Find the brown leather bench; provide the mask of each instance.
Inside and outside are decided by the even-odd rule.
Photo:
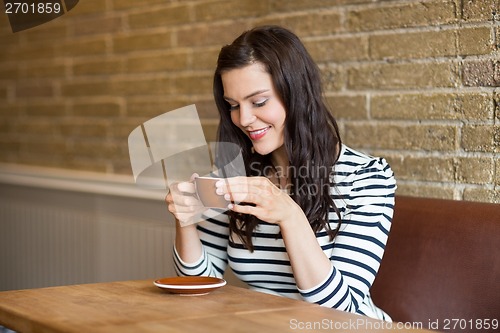
[[[490,326],[494,319],[500,322],[500,205],[484,203],[397,196],[392,227],[380,269],[371,291],[375,304],[386,311],[396,321],[407,323],[419,322],[426,328],[454,332],[491,332],[500,330],[485,329],[489,320]]]

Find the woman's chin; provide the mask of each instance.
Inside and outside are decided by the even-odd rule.
[[[258,145],[254,145],[253,148],[254,152],[259,154],[262,155],[267,155],[271,153],[272,153],[273,150],[268,148],[269,147],[263,147]]]
[[[253,151],[261,155],[267,155],[284,148],[284,144],[281,142],[278,144],[266,144],[263,142],[254,142],[253,145]]]

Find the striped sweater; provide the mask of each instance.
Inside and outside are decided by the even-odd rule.
[[[182,261],[174,248],[174,261],[176,270],[179,275],[207,275],[222,277],[228,264],[236,276],[255,290],[307,301],[325,306],[384,320],[391,320],[389,316],[373,304],[369,291],[379,268],[390,229],[394,206],[395,180],[392,170],[384,159],[375,158],[343,146],[333,174],[335,187],[331,186],[331,194],[337,207],[340,211],[342,222],[339,232],[332,242],[324,229],[316,234],[317,240],[331,264],[330,272],[320,284],[307,290],[301,290],[296,285],[288,256],[283,240],[279,234],[279,226],[267,223],[260,223],[254,232],[253,244],[255,248],[254,252],[247,251],[237,236],[229,237],[227,215],[211,210],[205,213],[206,219],[197,225],[204,252],[197,262],[188,264]],[[329,222],[332,229],[336,229],[338,222],[338,215],[332,209],[329,214]]]

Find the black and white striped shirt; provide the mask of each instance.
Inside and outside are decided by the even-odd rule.
[[[315,287],[305,290],[299,289],[296,285],[291,266],[283,240],[279,234],[279,226],[267,223],[260,223],[253,234],[254,252],[248,251],[241,243],[237,236],[229,237],[227,215],[212,210],[206,212],[206,220],[197,225],[203,246],[203,256],[195,263],[187,264],[182,261],[174,248],[174,261],[178,275],[206,275],[222,277],[228,264],[236,276],[255,290],[307,301],[325,306],[389,321],[389,316],[373,304],[369,291],[379,268],[389,233],[393,213],[396,184],[392,170],[384,159],[372,157],[344,146],[334,169],[334,186],[330,187],[332,197],[341,214],[342,222],[338,235],[331,241],[325,230],[318,232],[316,236],[319,244],[331,262],[331,270],[327,277]],[[330,227],[335,230],[338,222],[338,215],[332,209],[329,215]]]

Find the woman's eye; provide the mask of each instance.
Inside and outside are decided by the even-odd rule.
[[[268,99],[264,100],[261,102],[257,102],[253,104],[257,107],[262,107],[267,103]]]
[[[233,111],[238,109],[239,107],[239,105],[229,105],[229,111]]]

